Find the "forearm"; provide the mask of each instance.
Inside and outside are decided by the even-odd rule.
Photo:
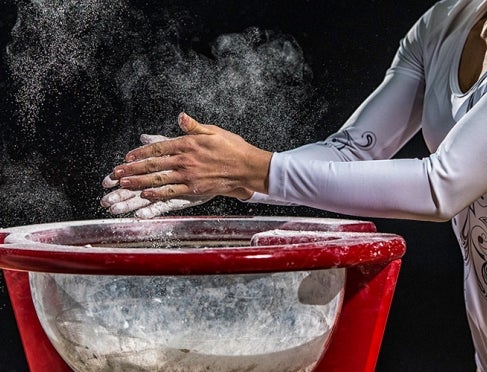
[[[269,198],[291,202],[295,204],[308,206],[333,212],[367,217],[400,218],[426,220],[443,220],[443,216],[438,215],[438,210],[433,200],[425,162],[417,159],[412,159],[348,162],[306,161],[298,157],[293,157],[287,154],[274,154],[270,176]]]

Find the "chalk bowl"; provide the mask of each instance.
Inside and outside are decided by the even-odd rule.
[[[95,276],[30,273],[30,280],[35,306],[42,325],[57,349],[75,370],[161,371],[299,371],[313,365],[321,354],[338,312],[344,276],[341,270],[281,273],[257,275],[248,274],[240,275],[170,277],[171,276],[137,277]],[[311,280],[316,284],[325,285],[330,292],[323,303],[305,303],[307,293],[299,293],[303,280]],[[306,290],[320,291],[314,287]]]
[[[32,265],[29,275],[32,297],[41,325],[57,351],[75,371],[260,371],[264,372],[311,371],[324,352],[342,305],[345,282],[345,268],[299,270],[289,254],[295,246],[299,252],[306,242],[285,228],[298,225],[314,231],[345,229],[354,222],[322,219],[261,218],[178,218],[143,221],[127,219],[58,223],[13,229],[5,241],[32,253],[22,256],[26,266]],[[321,240],[334,240],[333,236],[318,231]],[[293,244],[282,244],[289,236],[294,239]],[[304,250],[292,257],[303,258]],[[37,259],[30,262],[33,250]],[[273,236],[277,239],[277,245],[272,246]]]

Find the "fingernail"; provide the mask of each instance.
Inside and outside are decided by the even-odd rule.
[[[181,112],[178,117],[178,123],[181,128],[181,129],[185,130],[187,126],[187,121],[185,120],[187,115],[183,112]]]
[[[182,111],[178,116],[178,121],[180,124],[183,119],[185,115],[184,111],[183,113]]]
[[[127,155],[125,160],[127,161],[125,162],[131,162],[135,160],[136,159],[135,156],[136,155],[130,154],[128,155]]]

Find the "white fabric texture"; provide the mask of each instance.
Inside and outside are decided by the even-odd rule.
[[[465,292],[467,312],[476,352],[476,360],[479,371],[487,371],[487,97],[487,79],[484,75],[466,93],[460,90],[458,80],[459,63],[467,35],[473,26],[487,11],[487,1],[473,0],[446,0],[437,3],[421,17],[402,40],[393,62],[382,83],[355,112],[337,133],[323,141],[285,152],[273,154],[269,176],[269,195],[254,193],[249,202],[305,205],[339,213],[369,217],[399,218],[436,221],[453,220],[453,227],[461,247],[465,263]],[[421,129],[431,155],[423,159],[391,159],[408,140]]]

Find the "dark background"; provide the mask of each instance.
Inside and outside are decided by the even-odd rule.
[[[194,46],[202,53],[208,53],[207,46],[219,33],[240,32],[250,26],[257,26],[293,35],[299,43],[312,70],[317,89],[325,94],[329,105],[321,120],[327,125],[317,131],[316,140],[337,129],[363,99],[379,84],[394,54],[399,40],[418,18],[434,1],[408,1],[397,6],[397,2],[368,0],[272,1],[201,1],[185,1],[186,6],[202,26],[193,28],[200,35]],[[406,240],[408,245],[377,367],[377,371],[474,371],[473,350],[466,321],[463,300],[462,258],[449,224],[375,219],[379,231],[401,234]],[[115,159],[107,159],[100,169],[92,170],[85,158],[96,156],[97,138],[108,136],[113,127],[100,125],[94,120],[92,127],[61,126],[57,128],[71,134],[94,138],[90,149],[80,148],[77,141],[68,142],[62,149],[63,155],[60,161],[59,150],[42,143],[53,134],[41,129],[33,139],[24,140],[19,134],[15,102],[10,94],[13,89],[3,50],[10,41],[10,31],[16,19],[16,7],[14,3],[0,0],[0,49],[3,53],[0,68],[0,90],[2,107],[0,119],[1,148],[3,159],[26,159],[33,147],[44,155],[43,169],[51,185],[63,187],[72,206],[69,214],[58,214],[57,220],[65,218],[78,219],[107,217],[97,206],[102,192],[98,184]],[[0,371],[26,371],[27,369],[5,287],[0,282],[0,333],[3,342],[0,348]],[[273,214],[342,217],[337,215],[305,208],[275,208],[243,206],[233,201],[218,199],[213,210],[228,214]],[[56,220],[56,217],[30,214],[4,208],[0,213],[0,226],[4,227]],[[418,135],[398,156],[403,157],[420,157],[427,154],[422,141]],[[53,171],[56,167],[69,170],[71,176],[66,178]],[[137,2],[147,12],[155,4],[147,2]],[[180,213],[204,214],[206,209],[196,209]],[[172,7],[177,2],[166,2]]]

